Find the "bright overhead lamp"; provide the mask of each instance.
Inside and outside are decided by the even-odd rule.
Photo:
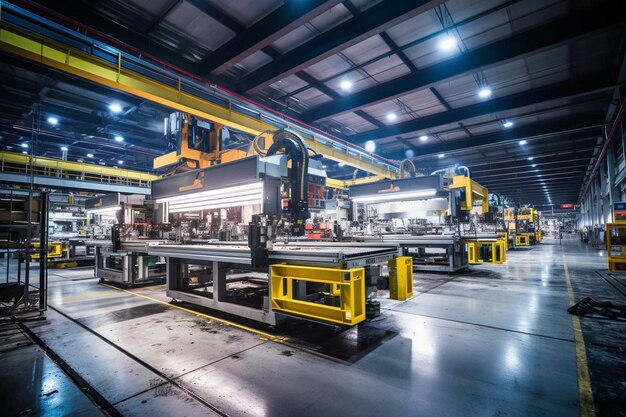
[[[121,113],[123,109],[121,105],[118,103],[113,103],[109,105],[109,110],[113,113],[118,114],[116,113]]]
[[[521,140],[517,143],[519,143],[519,145],[526,145],[527,143],[527,141],[525,140]]]
[[[405,152],[405,157],[409,159],[414,157],[415,156],[415,152],[411,149],[407,149]]]
[[[365,150],[371,153],[375,152],[376,148],[376,145],[374,141],[370,140],[368,140],[365,144]]]
[[[507,121],[503,123],[503,127],[508,128],[512,127],[515,124],[511,121]]]
[[[532,164],[531,167],[534,167],[532,168],[536,167],[536,164]]]
[[[420,141],[422,142],[426,142],[428,140],[428,136],[426,135],[421,135],[419,138]]]
[[[94,154],[90,153],[89,152],[86,156],[89,158],[93,158],[94,156]]]
[[[22,154],[28,154],[28,152],[26,151],[22,151]]]
[[[531,161],[535,158],[533,157],[528,157],[527,159],[530,161]]]
[[[117,134],[114,138],[115,141],[118,142],[123,142],[124,140],[124,138],[122,136],[118,135]]]
[[[19,145],[23,148],[27,148],[29,147],[28,143],[23,143]]]
[[[481,88],[478,92],[478,96],[481,98],[489,98],[492,94],[492,90],[489,88],[487,87],[483,87],[485,88]]]
[[[121,165],[125,162],[123,160],[119,160],[117,161],[119,165]]]
[[[441,39],[438,45],[441,50],[445,52],[451,51],[452,49],[456,47],[457,43],[457,41],[455,37],[450,35],[447,35]]]
[[[51,116],[47,118],[47,121],[49,124],[54,126],[58,124],[59,120],[57,117]]]
[[[345,163],[341,162],[339,162],[338,165],[340,167],[344,167],[345,165]]]
[[[345,91],[349,91],[352,89],[353,85],[353,84],[351,81],[347,80],[342,80],[340,84],[340,88]]]
[[[327,168],[327,165],[322,165],[322,168],[325,169]]]
[[[386,116],[387,121],[393,122],[393,121],[397,120],[397,115],[394,113],[388,113]]]
[[[61,151],[67,152],[68,151],[68,147],[64,146],[62,148],[61,146]]]
[[[368,203],[384,201],[392,201],[418,199],[418,198],[436,196],[436,189],[427,189],[429,190],[417,191],[413,191],[390,193],[385,193],[384,195],[378,194],[374,194],[362,196],[353,197],[352,201],[359,203]]]
[[[445,154],[442,153],[438,155],[438,158],[441,159],[445,157]]]

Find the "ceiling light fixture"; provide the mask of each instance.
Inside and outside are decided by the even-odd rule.
[[[515,124],[511,121],[507,121],[503,123],[503,125],[505,128],[509,128],[513,126]]]
[[[94,154],[90,153],[89,152],[86,156],[89,158],[93,158],[94,156]]]
[[[61,146],[61,151],[66,152],[68,151],[68,147],[64,146],[62,148]]]
[[[124,163],[124,161],[123,160],[119,160],[117,161],[119,165],[125,164]]]
[[[492,91],[490,88],[486,87],[482,88],[478,91],[479,98],[488,98],[492,95]]]
[[[428,136],[426,135],[421,135],[419,138],[421,142],[426,142],[428,140]]]
[[[26,151],[22,151],[22,154],[28,154],[28,152]]]
[[[365,144],[365,150],[371,153],[375,152],[376,148],[376,145],[374,141],[368,140]]]
[[[445,52],[451,51],[452,49],[456,47],[457,43],[457,41],[455,37],[450,35],[446,35],[445,37],[440,40],[439,45],[438,45],[441,50]]]
[[[438,158],[441,159],[445,157],[445,154],[442,153],[438,155]]]
[[[530,161],[531,161],[535,158],[533,157],[528,157],[527,159]]]
[[[535,166],[536,168],[536,164],[535,164],[530,165],[534,168]]]
[[[353,85],[353,84],[351,81],[347,80],[342,80],[340,84],[340,88],[345,91],[349,91],[352,89]]]
[[[115,141],[118,142],[123,142],[124,140],[124,138],[122,136],[118,135],[117,134],[114,138]]]
[[[340,167],[344,167],[345,165],[345,163],[341,162],[339,162],[338,165]]]
[[[527,141],[525,140],[521,140],[517,143],[519,143],[519,145],[526,145],[527,143]]]
[[[397,120],[397,115],[394,113],[389,113],[386,115],[386,119],[391,122]]]
[[[113,113],[118,114],[116,113],[121,113],[123,109],[121,105],[118,103],[113,103],[109,105],[109,110]]]
[[[57,117],[51,116],[47,118],[47,121],[49,124],[54,126],[58,124],[59,120]]]
[[[27,148],[29,147],[28,143],[22,143],[20,146],[23,148]]]

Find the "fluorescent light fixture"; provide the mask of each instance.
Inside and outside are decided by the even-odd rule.
[[[118,135],[117,134],[114,138],[115,141],[118,142],[123,142],[124,140],[124,138],[122,136]]]
[[[446,35],[445,37],[441,39],[438,46],[443,51],[447,51],[445,52],[452,50],[457,45],[457,41],[455,37],[450,35]]]
[[[23,148],[27,148],[29,147],[28,143],[23,143],[19,145]]]
[[[485,88],[481,88],[478,92],[478,96],[481,98],[489,98],[492,94],[492,90],[489,88],[487,87],[483,87]]]
[[[89,152],[86,156],[89,158],[93,158],[94,156],[94,154],[90,153]]]
[[[119,165],[125,164],[124,163],[124,161],[123,160],[119,160],[117,161]]]
[[[428,140],[428,136],[426,135],[421,135],[419,138],[420,141],[422,142],[426,142]]]
[[[61,146],[61,151],[67,152],[68,151],[68,147],[64,146],[62,148]]]
[[[527,159],[530,161],[531,161],[535,158],[533,157],[528,157]]]
[[[374,194],[370,195],[360,196],[352,198],[353,201],[359,203],[369,203],[385,201],[389,201],[408,200],[434,196],[436,195],[436,189],[430,189],[428,190],[416,191],[412,191],[392,193]]]
[[[28,152],[26,151],[22,151],[22,154],[28,154]]]
[[[119,103],[113,103],[109,105],[109,110],[113,113],[117,113],[115,114],[122,112],[123,108],[122,107]]]
[[[445,154],[441,153],[442,154],[438,154],[438,158],[441,159],[445,157]]]
[[[86,209],[85,212],[91,214],[101,215],[105,215],[109,214],[110,215],[114,215],[117,211],[121,210],[121,207],[117,206],[115,207],[96,208],[92,209]]]
[[[536,168],[536,164],[535,164],[530,165],[534,168],[535,166]]]
[[[386,116],[387,121],[393,122],[393,121],[397,120],[397,115],[394,113],[388,113]]]
[[[322,165],[322,168],[325,169],[327,168],[327,165]]]
[[[507,121],[503,123],[503,125],[505,128],[509,128],[513,126],[515,124],[511,121]]]
[[[365,150],[371,153],[375,152],[376,148],[376,144],[371,140],[368,140],[365,144]]]
[[[525,140],[521,140],[517,143],[519,143],[519,145],[526,145],[527,143],[527,141]]]
[[[263,198],[263,185],[260,181],[254,183],[213,190],[199,192],[190,194],[157,199],[157,203],[169,203],[169,212],[174,213],[188,211],[192,211],[249,205],[262,204]]]
[[[340,88],[345,91],[349,91],[352,89],[353,85],[353,84],[351,81],[347,80],[342,80],[340,84]]]
[[[47,121],[49,124],[54,126],[58,124],[59,120],[57,117],[51,116],[47,118]]]

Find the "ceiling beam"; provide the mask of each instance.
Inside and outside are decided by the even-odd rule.
[[[185,0],[187,1],[207,15],[220,23],[225,26],[232,31],[237,34],[244,29],[243,25],[228,14],[224,12],[220,9],[214,6],[209,2],[205,0]]]
[[[45,7],[30,1],[23,1],[17,0],[16,4],[38,14],[46,13],[45,17],[57,21],[66,26],[80,26],[87,31],[88,35],[111,42],[113,35],[117,43],[110,46],[120,47],[119,43],[124,44],[191,73],[198,73],[198,68],[195,63],[183,57],[177,53],[169,46],[160,42],[156,39],[122,25],[99,14],[96,14],[90,5],[80,1],[51,0],[45,2]],[[68,22],[69,18],[75,22]],[[3,8],[3,19],[5,12]]]
[[[346,21],[323,33],[286,53],[280,58],[256,70],[242,79],[239,84],[242,91],[255,92],[279,80],[306,68],[385,30],[400,23],[405,20],[424,12],[443,2],[443,0],[415,0],[407,1],[381,2]]]
[[[362,144],[369,140],[374,140],[426,130],[474,118],[512,110],[532,105],[561,99],[577,97],[606,92],[612,92],[616,86],[614,81],[613,73],[603,73],[537,88],[510,95],[489,100],[420,118],[407,121],[351,136],[349,140],[356,144]]]
[[[233,65],[276,41],[286,34],[303,25],[308,21],[328,10],[338,4],[340,0],[310,0],[306,1],[288,1],[265,17],[248,28],[242,31],[235,31],[237,35],[202,60],[199,64],[204,76],[212,72]],[[191,3],[206,3],[203,1],[195,0]]]
[[[301,119],[308,123],[406,95],[414,91],[429,87],[450,79],[456,78],[483,70],[558,45],[591,32],[626,20],[626,15],[616,12],[613,6],[605,5],[583,10],[577,13],[478,48],[410,74],[385,82],[342,98],[331,105],[325,104],[302,113]]]

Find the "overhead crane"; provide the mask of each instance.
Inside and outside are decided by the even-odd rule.
[[[377,179],[388,179],[397,177],[398,168],[395,164],[372,156],[367,152],[293,120],[269,111],[251,102],[246,101],[206,83],[202,84],[187,77],[176,74],[86,36],[61,26],[9,3],[3,3],[0,25],[0,49],[67,73],[171,108],[212,122],[220,126],[225,126],[255,135],[268,131],[288,128],[303,138],[308,148],[330,160],[341,163],[373,175]],[[347,182],[331,181],[330,186],[347,187]],[[359,179],[350,183],[361,183]]]

